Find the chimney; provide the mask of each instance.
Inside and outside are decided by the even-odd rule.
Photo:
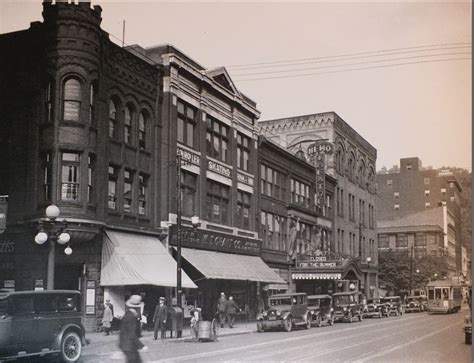
[[[88,8],[88,10],[91,6],[91,1],[87,0],[79,0],[79,1],[78,5],[82,8]]]

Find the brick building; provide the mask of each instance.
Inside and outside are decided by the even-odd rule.
[[[462,189],[453,174],[448,170],[441,171],[429,169],[423,169],[421,162],[417,157],[400,159],[400,167],[399,172],[377,175],[377,217],[385,227],[396,226],[400,227],[400,223],[411,226],[415,226],[423,216],[430,215],[430,209],[443,210],[441,224],[444,235],[442,243],[442,250],[432,250],[428,254],[447,257],[451,275],[461,272],[462,263],[460,233],[461,229],[460,202],[459,194]],[[418,241],[426,239],[426,234],[420,230],[416,234]],[[379,247],[386,242],[380,243],[380,237],[384,240],[386,234],[382,233],[379,237]]]
[[[290,152],[305,158],[318,168],[322,166],[321,173],[327,174],[336,180],[337,184],[333,196],[329,193],[323,196],[323,201],[317,190],[316,203],[322,213],[325,205],[333,205],[334,221],[329,239],[330,250],[346,259],[353,266],[351,274],[346,280],[353,280],[358,287],[368,296],[372,296],[377,293],[377,260],[375,212],[375,175],[376,149],[334,112],[324,113],[270,120],[258,121],[261,133]],[[323,156],[317,154],[314,160],[314,150],[321,147],[317,144],[328,146],[327,153]],[[318,281],[313,280],[314,285],[318,285]]]

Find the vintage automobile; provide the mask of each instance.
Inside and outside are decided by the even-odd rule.
[[[388,317],[389,315],[388,307],[382,302],[380,298],[373,298],[367,300],[367,306],[365,311],[364,314],[365,317],[377,317],[381,318],[384,317]]]
[[[362,292],[358,291],[351,291],[347,292],[341,292],[332,294],[334,309],[334,317],[335,321],[347,321],[352,323],[353,318],[358,318],[359,322],[363,320],[364,307],[363,304]]]
[[[404,306],[403,302],[400,296],[388,296],[390,297],[386,297],[382,298],[382,302],[385,303],[388,309],[389,315],[393,314],[397,316],[398,316],[403,314],[405,309]]]
[[[465,337],[465,344],[472,344],[472,318],[471,314],[472,314],[471,308],[472,298],[472,287],[469,287],[469,289],[467,295],[468,303],[470,311],[469,310],[469,315],[466,315],[465,317],[463,329]]]
[[[332,302],[332,297],[329,295],[309,295],[308,298],[308,308],[310,312],[311,319],[311,323],[319,327],[321,326],[323,322],[328,324],[332,326],[334,323],[334,310]]]
[[[302,326],[308,329],[311,327],[311,316],[308,308],[307,297],[307,293],[287,293],[285,294],[276,294],[270,297],[268,301],[269,308],[265,311],[257,316],[257,332],[263,332],[272,329],[284,328],[287,332],[291,331],[293,327]]]
[[[18,358],[24,358],[28,360],[34,359],[34,356],[58,355],[63,362],[77,362],[80,358],[83,347],[86,343],[84,326],[82,321],[80,292],[67,290],[0,292],[0,361]]]
[[[427,297],[425,296],[409,296],[407,298],[405,310],[406,313],[413,312],[423,312],[426,310],[427,302]]]

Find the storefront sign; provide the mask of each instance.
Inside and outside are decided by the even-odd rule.
[[[86,314],[90,314],[91,315],[95,314],[95,292],[96,284],[95,280],[87,280],[86,289]]]
[[[208,163],[208,170],[212,171],[216,173],[230,178],[231,176],[231,169],[225,166],[213,161],[209,160]]]
[[[7,205],[7,200],[8,196],[4,195],[3,195],[1,196],[0,197],[0,234],[2,234],[6,229],[7,211],[8,203]]]
[[[182,160],[183,160],[190,163],[195,165],[200,166],[200,156],[197,154],[193,153],[189,151],[178,147],[177,151],[177,155],[181,155]]]
[[[296,280],[303,279],[322,279],[326,280],[328,279],[333,280],[337,280],[341,279],[341,273],[292,273],[292,278]]]
[[[254,182],[254,179],[251,177],[244,174],[238,173],[237,174],[237,181],[250,186],[253,186]]]
[[[250,255],[260,255],[261,242],[258,240],[211,231],[199,229],[194,229],[187,227],[181,227],[181,245],[184,247],[196,248],[217,251],[243,254]],[[172,245],[177,245],[176,234],[176,225],[172,225],[170,232],[171,236],[170,240]]]
[[[297,255],[297,261],[296,266],[299,268],[340,268],[343,264],[343,260],[341,256],[335,253],[329,252],[325,252],[318,250],[313,252],[313,255]]]
[[[36,279],[35,282],[35,291],[43,291],[44,289],[44,280],[42,279]]]
[[[307,153],[312,163],[316,170],[315,179],[316,177],[315,190],[316,198],[315,203],[318,208],[323,209],[325,204],[325,154],[333,154],[333,144],[326,141],[318,141],[308,147]]]
[[[4,280],[4,288],[7,289],[13,289],[14,291],[15,285],[15,280]]]

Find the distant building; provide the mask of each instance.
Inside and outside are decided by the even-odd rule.
[[[378,224],[383,222],[383,226],[389,226],[391,220],[393,225],[398,225],[400,219],[407,222],[414,215],[418,216],[424,214],[422,212],[441,207],[445,214],[443,233],[450,233],[444,237],[443,251],[431,251],[432,254],[448,256],[451,273],[460,272],[462,263],[460,234],[461,228],[460,201],[459,195],[461,188],[453,173],[448,170],[441,171],[422,168],[420,159],[414,157],[400,159],[400,169],[397,173],[377,174],[377,212]],[[378,231],[383,240],[379,242],[379,252],[384,243],[385,234]],[[416,218],[408,224],[413,226],[420,221]]]
[[[315,145],[329,143],[331,151],[322,158],[324,172],[336,179],[337,183],[334,195],[334,222],[330,239],[330,245],[331,251],[356,261],[357,268],[352,278],[356,280],[357,286],[369,296],[373,296],[378,285],[375,210],[376,199],[375,178],[375,169],[377,150],[335,112],[308,115],[261,121],[258,124],[263,135],[296,155],[306,158],[312,162],[308,154],[313,154]],[[321,206],[326,202],[316,198],[317,204]]]

